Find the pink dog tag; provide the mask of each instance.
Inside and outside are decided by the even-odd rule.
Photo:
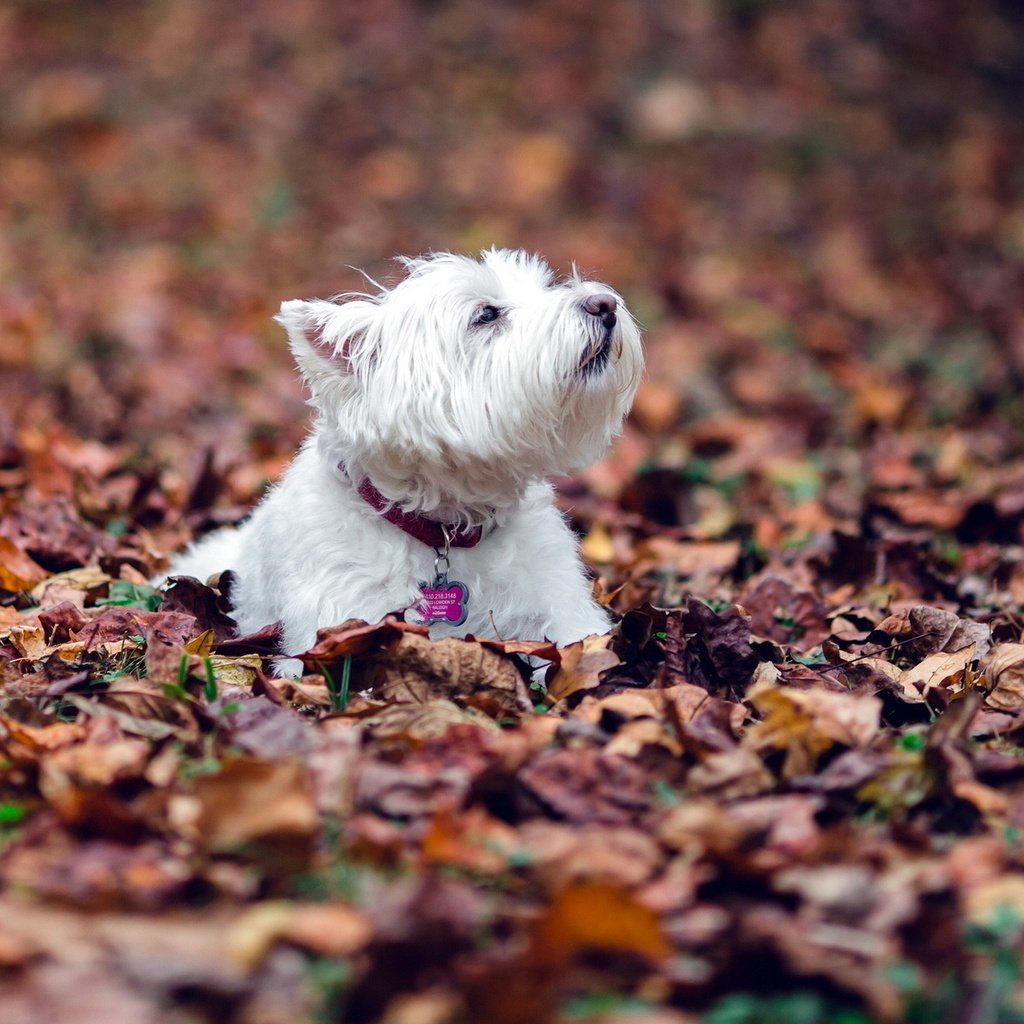
[[[422,603],[416,609],[426,625],[442,622],[455,626],[463,624],[468,616],[468,605],[469,591],[465,584],[458,581],[449,581],[441,579],[430,585],[421,582]]]

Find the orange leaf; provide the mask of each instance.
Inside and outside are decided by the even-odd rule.
[[[619,887],[602,883],[582,883],[563,888],[537,923],[534,938],[534,951],[547,958],[560,959],[586,949],[595,949],[628,952],[655,959],[666,956],[669,952],[669,946],[654,912],[641,904],[627,891]]]
[[[0,536],[0,590],[16,592],[30,589],[47,577],[48,572],[8,538]]]

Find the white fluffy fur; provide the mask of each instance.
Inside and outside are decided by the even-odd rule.
[[[435,551],[385,520],[354,489],[365,476],[395,505],[439,521],[484,526],[484,537],[476,548],[452,548],[450,576],[469,587],[469,618],[460,627],[432,624],[431,634],[458,633],[567,642],[608,629],[608,618],[592,599],[573,536],[554,506],[546,477],[582,467],[605,451],[629,407],[643,366],[639,331],[618,297],[606,286],[573,278],[556,282],[543,260],[522,252],[489,249],[478,260],[446,253],[404,261],[408,275],[394,289],[332,301],[285,301],[279,315],[318,414],[314,428],[283,477],[240,528],[219,531],[191,547],[172,563],[168,574],[204,578],[229,567],[238,575],[233,612],[243,633],[280,620],[285,654],[297,654],[312,645],[317,629],[355,616],[374,622],[390,611],[413,608],[420,599],[419,582],[432,579]],[[597,293],[616,297],[618,318],[610,331],[581,304]],[[493,323],[478,322],[486,305],[502,311]],[[279,665],[279,672],[296,670],[298,661]],[[607,345],[608,355],[586,364]]]

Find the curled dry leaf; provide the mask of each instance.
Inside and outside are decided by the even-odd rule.
[[[963,683],[966,672],[977,659],[977,643],[972,643],[963,648],[949,653],[940,652],[929,655],[916,665],[903,671],[900,680],[905,692],[916,690],[921,693],[924,701],[929,690],[938,689],[946,690],[957,688]]]
[[[53,649],[46,643],[44,627],[37,621],[12,626],[8,632],[9,640],[20,656],[30,662],[39,662]]]
[[[189,577],[172,577],[165,591],[161,610],[165,612],[175,611],[190,615],[195,621],[194,634],[210,631],[212,644],[237,637],[237,625],[229,613],[227,600],[218,591]]]
[[[682,682],[697,685],[716,695],[737,697],[744,692],[761,659],[752,647],[750,619],[735,605],[718,613],[703,602],[691,597],[687,599],[685,609],[671,612],[665,626],[665,657],[658,676],[659,683],[666,688]]]
[[[354,619],[333,627],[318,630],[316,642],[308,651],[295,655],[303,661],[308,671],[317,671],[318,666],[331,664],[345,658],[379,651],[396,644],[404,633],[425,636],[428,632],[427,627],[403,622],[389,617],[378,623],[372,624]]]
[[[592,635],[561,649],[558,667],[547,686],[548,699],[553,702],[561,701],[575,693],[598,686],[603,672],[619,664],[619,657],[610,649],[611,635]]]
[[[820,755],[835,745],[852,747],[867,746],[877,733],[880,725],[881,700],[871,694],[847,694],[819,689],[800,690],[761,684],[749,690],[748,699],[764,718],[750,729],[746,742],[756,751],[774,747],[786,751],[783,773],[788,777],[812,772]]]
[[[919,661],[930,655],[941,652],[951,653],[962,649],[973,643],[978,657],[983,657],[990,643],[990,630],[986,624],[962,618],[950,610],[926,605],[915,605],[898,613],[887,616],[875,628],[875,634],[886,634],[899,644],[899,651],[902,656]]]
[[[1024,707],[1024,643],[1002,643],[993,647],[985,661],[984,674],[989,687],[986,702],[989,706],[997,709],[1012,711]]]

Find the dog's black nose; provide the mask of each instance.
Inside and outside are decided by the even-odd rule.
[[[615,326],[617,319],[616,315],[617,301],[616,297],[608,293],[596,293],[586,297],[583,302],[583,308],[587,313],[599,318],[605,328],[610,329]]]

